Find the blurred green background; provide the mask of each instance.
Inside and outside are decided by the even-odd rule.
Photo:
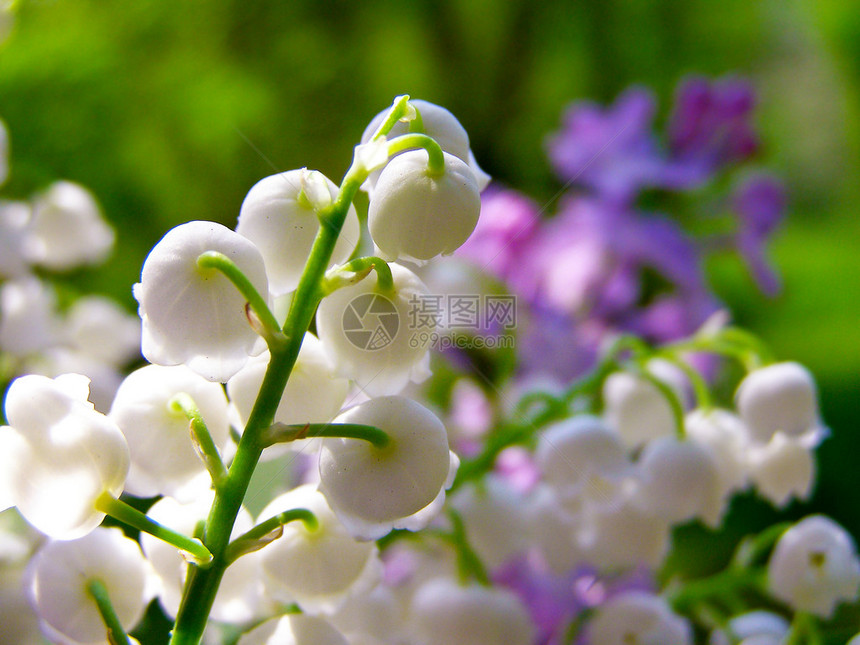
[[[468,128],[479,163],[496,178],[545,202],[559,189],[545,158],[544,140],[559,125],[562,110],[571,100],[590,98],[606,104],[633,82],[655,89],[664,117],[677,81],[689,72],[715,76],[734,72],[751,78],[761,94],[757,120],[765,142],[760,163],[779,171],[791,189],[791,214],[772,247],[786,285],[782,295],[772,301],[760,296],[735,257],[717,258],[708,266],[713,284],[740,321],[765,337],[779,357],[805,362],[819,378],[824,415],[834,434],[819,450],[821,472],[814,502],[788,511],[795,516],[814,508],[827,512],[860,536],[860,435],[857,418],[860,413],[860,239],[858,173],[860,91],[860,14],[855,3],[836,0],[615,0],[513,0],[317,1],[236,0],[171,2],[152,0],[23,0],[10,35],[0,47],[0,115],[10,128],[13,167],[3,197],[25,197],[58,177],[79,182],[94,191],[119,233],[118,251],[104,270],[83,272],[69,279],[88,289],[113,294],[132,309],[131,287],[149,248],[173,225],[192,219],[211,219],[233,226],[244,194],[257,180],[276,171],[307,166],[339,179],[368,120],[403,92],[447,106]],[[764,505],[741,499],[728,531],[762,526],[773,517]],[[695,557],[709,537],[702,531],[685,534]]]

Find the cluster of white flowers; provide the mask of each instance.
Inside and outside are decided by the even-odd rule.
[[[476,164],[464,127],[444,107],[403,98],[370,122],[342,187],[314,170],[298,169],[264,178],[252,187],[239,210],[235,231],[215,222],[192,221],[170,230],[148,255],[134,290],[142,325],[133,329],[109,301],[82,297],[59,321],[49,293],[29,267],[60,270],[101,259],[114,240],[90,196],[74,184],[58,184],[30,204],[0,203],[0,349],[32,364],[61,348],[116,369],[139,347],[150,364],[133,371],[100,398],[72,360],[12,382],[0,432],[0,510],[14,507],[46,540],[0,526],[0,562],[24,578],[23,597],[0,579],[1,619],[22,645],[38,642],[35,629],[54,643],[110,644],[135,627],[152,599],[175,624],[177,643],[199,642],[209,615],[207,642],[219,643],[219,625],[238,644],[441,645],[526,645],[558,639],[567,630],[548,624],[551,601],[531,599],[527,581],[492,584],[511,563],[528,562],[530,574],[556,579],[587,570],[593,581],[642,567],[655,571],[667,560],[674,527],[694,520],[719,528],[734,494],[752,488],[777,507],[809,496],[815,479],[814,449],[826,435],[811,374],[797,363],[773,363],[750,371],[737,387],[734,409],[713,407],[700,390],[708,386],[678,354],[629,362],[614,355],[589,392],[572,396],[548,419],[472,423],[473,438],[498,429],[501,445],[492,434],[464,466],[450,445],[456,439],[433,410],[406,394],[430,375],[429,347],[410,338],[410,307],[429,292],[415,268],[458,249],[474,230],[487,177]],[[828,518],[814,515],[780,536],[767,565],[768,592],[790,610],[829,618],[840,601],[857,599],[860,565],[851,537]],[[598,586],[577,600],[589,616],[583,635],[591,645],[693,645],[694,624],[670,594],[632,588],[608,595]],[[781,643],[792,628],[780,615],[759,612],[734,617],[712,631],[711,642]],[[306,473],[297,468],[246,497],[258,461],[313,463]],[[348,189],[361,186],[370,194],[367,227],[363,232]],[[137,541],[101,524],[107,513],[143,531]],[[22,597],[36,612],[38,623],[12,624]],[[149,499],[146,515],[119,501],[122,494]],[[379,257],[352,258],[366,234]],[[507,472],[498,453],[520,460]],[[567,582],[555,591],[563,598],[577,587]]]

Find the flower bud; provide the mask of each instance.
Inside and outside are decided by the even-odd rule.
[[[364,440],[333,438],[324,440],[320,456],[320,489],[337,515],[350,532],[359,539],[378,539],[394,528],[421,529],[438,513],[445,498],[445,488],[450,487],[456,472],[457,458],[448,450],[447,433],[440,420],[428,409],[408,398],[392,396],[372,399],[347,411],[335,419],[334,423],[364,424],[377,427],[389,436],[388,445],[379,448]]]
[[[326,197],[329,203],[338,195],[338,186],[317,171],[299,169],[265,177],[254,185],[246,196],[241,207],[236,232],[244,236],[256,245],[264,260],[271,293],[277,296],[293,291],[297,286],[320,225],[316,208],[323,207]],[[344,263],[349,257],[359,242],[359,222],[354,206],[350,205],[345,221],[332,255],[331,264]]]
[[[385,259],[394,260],[425,261],[441,254],[450,255],[465,242],[477,224],[481,205],[479,191],[473,174],[467,165],[454,156],[444,153],[444,172],[440,175],[433,175],[428,168],[428,154],[426,150],[413,150],[394,157],[382,171],[373,193],[368,212],[368,224],[371,237]]]
[[[769,589],[775,597],[785,602],[797,611],[811,612],[823,618],[829,618],[840,601],[854,602],[857,598],[860,581],[860,565],[854,540],[842,527],[826,516],[814,515],[802,520],[787,530],[779,539],[768,563]]]
[[[201,269],[197,263],[199,256],[208,251],[216,251],[224,254],[236,264],[264,298],[269,293],[263,259],[255,246],[244,237],[215,222],[193,221],[174,228],[152,249],[143,266],[140,283],[134,285],[134,295],[140,305],[139,312],[143,323],[142,353],[150,362],[167,366],[184,364],[208,380],[225,382],[244,365],[259,338],[247,321],[246,300],[229,280],[214,268]]]

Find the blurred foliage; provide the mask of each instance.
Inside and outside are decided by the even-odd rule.
[[[758,294],[736,258],[719,258],[709,267],[715,288],[730,306],[739,322],[764,335],[780,357],[805,362],[819,377],[825,417],[835,434],[820,450],[822,474],[813,507],[828,513],[860,535],[858,399],[860,393],[860,243],[858,165],[860,142],[860,14],[852,3],[835,0],[661,0],[548,0],[544,2],[474,0],[346,1],[194,0],[187,2],[99,0],[21,0],[13,32],[0,47],[0,114],[9,126],[13,150],[12,177],[3,195],[26,197],[55,178],[73,179],[92,189],[119,230],[119,248],[105,271],[87,271],[70,279],[134,305],[129,293],[146,253],[171,225],[196,218],[234,224],[244,194],[259,179],[274,172],[308,165],[338,180],[367,121],[397,94],[406,93],[447,106],[467,126],[480,164],[499,180],[549,203],[559,187],[545,160],[544,142],[570,101],[587,98],[606,103],[634,82],[653,88],[665,113],[677,81],[687,73],[748,75],[760,91],[759,122],[766,142],[761,162],[779,170],[792,191],[792,214],[773,248],[785,281],[784,294],[771,302]],[[758,505],[745,503],[735,515],[737,525],[759,527],[771,519]]]

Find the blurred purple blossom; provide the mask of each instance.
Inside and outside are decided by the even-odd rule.
[[[750,119],[756,102],[754,89],[747,80],[732,77],[711,81],[703,77],[693,76],[681,82],[676,93],[674,108],[667,128],[669,147],[675,166],[686,167],[693,177],[698,176],[699,181],[705,181],[715,172],[728,165],[741,162],[752,156],[759,148],[759,140]]]

